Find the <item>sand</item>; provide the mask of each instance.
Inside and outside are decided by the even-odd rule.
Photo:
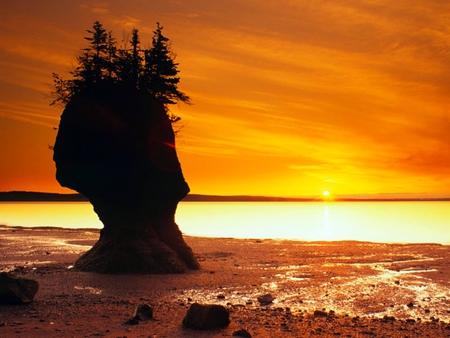
[[[178,275],[110,275],[76,272],[70,269],[75,260],[98,239],[98,230],[68,230],[53,228],[20,228],[0,227],[0,270],[10,272],[16,276],[35,279],[39,282],[40,288],[32,304],[11,306],[0,305],[0,337],[231,337],[234,331],[245,328],[253,337],[450,337],[450,247],[436,244],[392,244],[349,242],[306,242],[248,239],[185,237],[203,266],[202,270]],[[189,307],[193,302],[224,305],[230,312],[231,324],[226,328],[213,331],[197,331],[182,328],[181,322]],[[125,324],[138,304],[148,304],[154,308],[154,319],[134,325]],[[270,293],[275,299],[271,305],[260,305],[256,297]]]

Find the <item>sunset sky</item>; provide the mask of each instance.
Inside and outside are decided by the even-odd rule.
[[[164,27],[163,34],[171,40],[180,72],[180,89],[192,98],[193,105],[174,106],[171,111],[182,117],[182,128],[177,140],[178,152],[183,171],[192,193],[231,195],[313,196],[329,190],[332,195],[355,194],[400,193],[450,195],[450,1],[444,0],[274,0],[108,1],[17,0],[0,2],[0,191],[25,190],[52,192],[71,192],[58,186],[49,145],[53,145],[62,108],[49,107],[49,86],[53,71],[67,79],[81,48],[86,47],[86,31],[98,19],[119,41],[135,27],[139,30],[143,47],[148,47],[157,21]]]

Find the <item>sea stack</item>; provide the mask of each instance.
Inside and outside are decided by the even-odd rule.
[[[191,249],[185,242],[174,218],[178,202],[188,194],[189,188],[183,176],[176,152],[174,131],[163,104],[153,99],[148,93],[116,84],[100,83],[74,95],[63,111],[54,148],[54,159],[56,166],[56,178],[61,185],[77,191],[89,199],[103,225],[99,240],[92,248],[76,261],[74,268],[81,271],[92,271],[102,273],[180,273],[200,267]]]

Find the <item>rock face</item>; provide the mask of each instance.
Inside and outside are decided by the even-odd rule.
[[[184,179],[176,153],[174,132],[162,104],[154,101],[145,93],[118,85],[101,84],[75,95],[67,105],[62,115],[54,148],[54,159],[56,166],[56,178],[61,185],[77,191],[89,199],[104,226],[99,240],[92,249],[79,258],[73,267],[78,270],[105,273],[180,273],[190,269],[199,269],[199,265],[191,250],[184,240],[174,218],[178,202],[188,194],[189,188]]]
[[[229,313],[223,306],[219,305],[203,305],[196,303],[192,304],[183,320],[183,327],[190,328],[200,330],[209,330],[221,328],[228,326],[230,322],[229,317]]]
[[[8,273],[0,273],[0,304],[14,305],[15,304],[26,304],[32,302],[36,293],[37,293],[39,286],[38,282],[31,279],[17,278],[7,274]]]

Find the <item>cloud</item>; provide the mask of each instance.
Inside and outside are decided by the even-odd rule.
[[[64,77],[84,43],[83,36],[94,20],[99,20],[119,39],[134,27],[141,33],[141,42],[149,44],[157,20],[165,27],[164,32],[172,41],[181,73],[180,89],[192,98],[194,106],[172,108],[186,123],[181,134],[181,151],[185,160],[211,159],[206,167],[219,166],[230,161],[266,171],[257,178],[272,176],[284,184],[299,175],[309,187],[326,181],[345,186],[347,190],[408,189],[417,181],[417,188],[435,190],[450,189],[446,171],[450,162],[448,153],[449,139],[450,44],[448,22],[449,2],[439,0],[303,1],[291,0],[269,1],[169,1],[157,0],[150,2],[125,2],[121,1],[69,3],[54,1],[57,16],[42,5],[11,3],[1,16],[2,44],[0,48],[3,56],[0,100],[8,103],[2,111],[4,117],[51,124],[43,115],[51,115],[49,108],[19,105],[19,93],[28,104],[37,98],[37,91],[45,92],[43,83],[51,81],[51,72],[55,71]],[[200,180],[209,174],[193,165],[191,174]],[[237,178],[239,169],[233,168]]]
[[[84,10],[87,10],[94,14],[105,14],[109,12],[108,5],[108,3],[104,2],[99,2],[94,4],[91,2],[87,3],[84,3],[80,4],[80,8]]]
[[[142,20],[135,17],[130,16],[126,15],[123,15],[123,16],[115,18],[112,21],[114,25],[118,25],[125,28],[130,30],[130,31],[134,28],[138,28],[141,24]]]
[[[50,128],[56,128],[58,121],[53,122],[55,123],[50,123],[41,118],[36,118],[32,115],[27,114],[23,113],[24,114],[17,113],[5,112],[0,110],[0,117],[24,122]]]
[[[39,112],[45,111],[47,107],[45,105],[33,103],[18,101],[20,102],[4,102],[0,104],[0,117],[29,123],[47,127],[53,128],[57,126],[59,122],[59,117],[57,116],[44,114]]]

